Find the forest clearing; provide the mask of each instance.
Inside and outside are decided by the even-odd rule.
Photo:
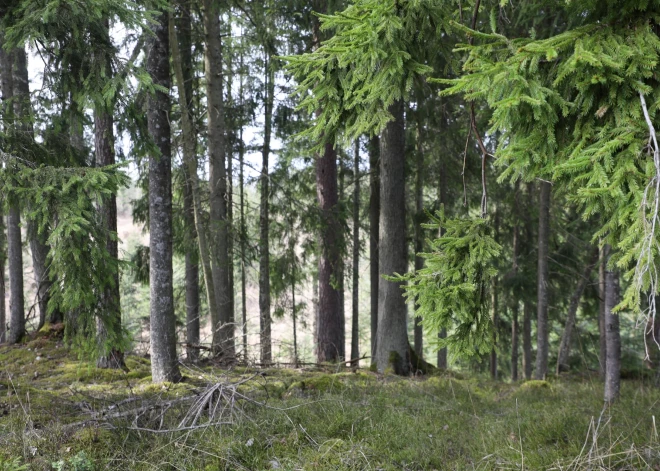
[[[660,142],[660,0],[0,0],[0,471],[37,470],[393,469],[660,470]]]

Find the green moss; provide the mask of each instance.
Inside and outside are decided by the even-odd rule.
[[[521,384],[520,390],[531,390],[546,389],[550,389],[551,386],[549,382],[544,380],[528,380]]]

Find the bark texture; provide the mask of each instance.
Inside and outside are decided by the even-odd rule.
[[[218,313],[212,321],[212,342],[214,353],[226,361],[231,361],[235,358],[234,329],[229,272],[230,268],[228,234],[229,236],[229,225],[227,209],[227,187],[223,84],[223,61],[219,9],[218,1],[204,0],[205,66],[206,89],[208,108],[208,130],[210,209],[210,239],[211,265],[215,296]]]
[[[404,106],[401,100],[391,106],[389,111],[394,118],[386,127],[381,137],[381,201],[379,243],[379,267],[381,275],[405,274],[407,270],[405,227],[405,147]],[[378,329],[376,359],[377,368],[380,373],[391,368],[396,374],[407,375],[410,371],[410,354],[407,333],[407,310],[400,283],[381,279],[379,284]]]
[[[438,199],[442,207],[447,208],[449,202],[448,197],[448,192],[447,175],[446,164],[443,159],[440,164],[440,170],[438,192]],[[440,369],[447,369],[448,365],[447,354],[447,348],[445,347],[438,350],[437,355],[437,367]],[[446,338],[447,335],[446,328],[442,328],[438,333],[438,338],[442,340]],[[443,232],[441,227],[438,231],[438,237],[442,237]]]
[[[568,362],[569,358],[573,330],[575,326],[576,316],[580,300],[585,289],[590,280],[591,274],[598,260],[598,249],[595,249],[590,259],[585,267],[574,292],[571,297],[565,327],[561,339],[558,354],[558,358],[556,370],[557,374],[569,370]]]
[[[378,136],[373,136],[369,142],[370,182],[370,196],[369,211],[370,231],[369,235],[370,281],[370,318],[371,322],[370,349],[373,363],[375,357],[377,341],[378,315],[378,288],[380,279],[379,268],[379,237],[380,215],[380,140]]]
[[[360,159],[360,142],[356,139],[354,151],[354,159],[353,174],[354,180],[353,203],[353,248],[352,271],[352,313],[351,336],[351,346],[350,359],[355,360],[359,358],[359,273],[360,237],[360,171],[359,167]],[[357,366],[357,361],[352,364]]]
[[[549,267],[548,263],[550,228],[550,217],[551,183],[543,181],[540,184],[539,207],[538,259],[537,278],[537,345],[536,362],[534,374],[534,378],[538,380],[545,379],[548,371],[549,341],[549,330],[548,309],[549,297],[548,293],[549,283]]]
[[[523,371],[525,380],[529,380],[532,378],[533,364],[531,325],[532,324],[533,306],[530,302],[526,301],[525,300],[523,310]]]
[[[423,201],[424,179],[424,157],[422,145],[422,131],[421,118],[417,118],[417,146],[415,155],[416,159],[415,205],[414,238],[415,261],[414,264],[415,271],[421,270],[424,266],[424,259],[419,255],[423,252],[424,238],[424,233],[421,224],[424,214]],[[414,348],[415,352],[419,358],[423,358],[423,336],[422,317],[415,315],[414,320]],[[416,303],[414,308],[417,309]]]
[[[7,258],[7,243],[5,233],[5,217],[3,209],[5,203],[3,194],[0,198],[0,343],[6,342],[6,334],[7,322],[5,300],[6,293],[5,274],[5,270]],[[4,49],[3,33],[0,29],[0,91],[2,94],[2,100],[0,104],[0,113],[5,114],[9,109],[8,101],[11,97],[13,93],[13,89],[11,73],[12,68],[11,57]]]
[[[599,316],[598,320],[599,332],[599,372],[601,380],[605,381],[606,375],[607,351],[606,328],[605,314],[606,310],[605,306],[606,290],[606,267],[608,254],[607,254],[605,245],[600,248],[599,277]]]
[[[609,268],[606,272],[605,317],[607,348],[606,375],[604,393],[605,404],[610,405],[618,399],[620,391],[621,347],[619,318],[618,314],[614,312],[614,309],[619,302],[619,274],[615,271],[610,271]]]
[[[157,383],[168,381],[177,381],[181,379],[176,351],[175,317],[173,299],[172,244],[172,198],[171,175],[171,148],[169,115],[171,106],[168,93],[157,89],[148,99],[148,129],[158,150],[149,156],[149,214],[150,250],[150,314],[151,360],[152,380]],[[155,84],[169,91],[170,85],[168,25],[168,14],[160,11],[152,25],[153,35],[147,57],[147,70]]]

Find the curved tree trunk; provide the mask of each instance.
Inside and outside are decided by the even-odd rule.
[[[370,237],[369,253],[370,261],[370,318],[371,322],[370,349],[373,364],[375,359],[377,340],[378,316],[378,287],[380,278],[379,269],[379,251],[380,201],[380,138],[374,135],[369,142],[370,184],[370,201],[369,205]]]
[[[404,105],[402,101],[397,101],[389,109],[394,118],[386,127],[381,136],[381,201],[379,247],[379,268],[382,275],[406,274],[408,265],[406,254],[405,223],[405,146]],[[407,310],[400,283],[381,279],[379,285],[378,328],[376,362],[378,371],[383,372],[391,368],[396,374],[407,375],[410,371],[410,356],[407,332]]]
[[[549,274],[548,257],[549,251],[551,184],[543,180],[540,184],[539,209],[538,259],[537,286],[537,352],[534,378],[538,380],[546,379],[548,366],[549,340],[549,331],[548,308],[549,298],[548,294]]]
[[[158,151],[149,156],[149,210],[150,256],[150,324],[152,380],[157,383],[165,381],[177,381],[181,379],[176,350],[175,318],[173,300],[172,243],[172,193],[171,180],[170,101],[169,96],[170,82],[168,24],[168,13],[160,11],[151,27],[154,33],[147,57],[147,70],[154,83],[168,91],[155,90],[148,100],[148,129]]]
[[[567,318],[564,330],[562,334],[558,355],[556,374],[569,370],[568,360],[569,360],[572,332],[575,326],[576,315],[580,300],[585,289],[590,279],[591,274],[598,260],[598,249],[595,249],[591,259],[585,267],[584,271],[578,282],[577,286],[571,298],[567,315]]]

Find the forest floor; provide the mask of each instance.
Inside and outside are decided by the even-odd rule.
[[[178,384],[152,385],[148,358],[128,356],[128,372],[100,370],[79,359],[62,345],[59,331],[47,330],[18,347],[0,346],[0,471],[24,469],[47,470],[263,470],[388,470],[593,469],[660,470],[660,446],[656,421],[660,421],[660,390],[643,381],[623,381],[621,400],[611,409],[602,414],[602,385],[596,378],[585,376],[510,384],[449,372],[425,378],[401,378],[360,371],[321,369],[257,369],[238,367],[228,370],[208,365],[183,367],[185,381]]]

